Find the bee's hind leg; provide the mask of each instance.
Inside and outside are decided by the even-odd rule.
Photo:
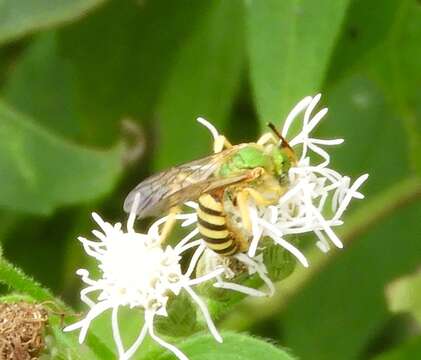
[[[261,206],[265,206],[272,205],[274,201],[266,199],[256,190],[252,188],[248,187],[241,190],[236,196],[237,206],[238,206],[243,225],[247,232],[252,233],[252,224],[249,211],[248,204],[248,200],[250,196],[253,199],[257,205]]]
[[[174,226],[176,222],[176,216],[181,210],[182,209],[178,206],[174,206],[169,210],[168,217],[163,226],[162,231],[160,237],[160,243],[162,244],[166,241]]]
[[[215,139],[213,149],[215,154],[216,153],[220,152],[225,148],[231,148],[232,146],[232,144],[227,140],[225,136],[221,135],[220,135]]]
[[[250,213],[248,207],[248,200],[250,195],[259,205],[263,204],[267,205],[269,200],[264,199],[257,191],[249,187],[247,187],[240,190],[236,195],[236,202],[239,209],[241,218],[244,226],[247,232],[252,233],[252,226],[250,217]],[[256,179],[263,175],[265,170],[263,168],[257,167],[250,172],[250,177],[248,181],[251,181]]]
[[[247,192],[253,199],[256,203],[257,205],[264,206],[272,205],[274,201],[266,199],[256,190],[252,188],[248,187],[249,188],[245,188],[243,191]]]
[[[251,233],[252,231],[252,227],[249,210],[248,207],[248,197],[249,195],[247,191],[241,190],[236,196],[237,205],[239,209],[243,225],[247,232]]]

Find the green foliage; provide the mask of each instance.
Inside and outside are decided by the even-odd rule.
[[[420,152],[416,150],[419,131],[415,128],[419,117],[416,97],[419,92],[414,86],[420,73],[414,69],[417,63],[410,60],[419,49],[415,42],[420,40],[419,25],[420,7],[415,1],[392,2],[367,1],[354,1],[350,9],[342,36],[335,50],[326,88],[330,114],[340,114],[341,119],[330,117],[319,131],[334,137],[340,134],[346,134],[346,144],[332,153],[334,167],[354,175],[364,168],[371,173],[364,192],[367,197],[393,187],[416,170]],[[360,237],[360,230],[354,229],[359,240],[336,261],[325,267],[291,303],[284,315],[280,329],[287,343],[303,358],[310,356],[325,359],[352,359],[366,356],[365,352],[390,317],[383,296],[384,286],[395,277],[412,270],[420,263],[420,253],[419,240],[421,232],[419,221],[421,210],[419,205],[407,206],[410,202],[419,200],[419,189],[408,193],[409,199],[402,197],[390,210],[391,218],[374,226],[366,235]],[[311,316],[317,326],[306,332],[301,330]],[[380,24],[374,20],[381,16]],[[404,61],[410,61],[411,65],[404,65]],[[380,6],[382,10],[381,15],[377,12]],[[367,214],[372,214],[367,207]],[[376,213],[381,213],[377,207]]]
[[[344,359],[356,359],[364,350],[364,345],[368,343],[382,327],[390,316],[384,300],[384,287],[391,279],[412,269],[419,263],[419,238],[413,237],[412,232],[417,225],[421,210],[421,205],[414,205],[396,214],[386,223],[373,227],[372,231],[361,237],[338,259],[327,266],[290,304],[280,324],[280,331],[284,332],[287,344],[294,349],[299,357],[306,358],[310,355],[325,359],[337,359],[339,355]],[[396,233],[400,239],[406,240],[396,245]],[[380,250],[382,257],[375,256]],[[343,333],[337,329],[347,329]],[[332,335],[336,341],[332,342]]]
[[[191,153],[196,156],[208,153],[211,141],[208,131],[194,121],[199,115],[213,122],[219,129],[223,130],[233,103],[235,95],[239,85],[241,72],[244,60],[244,16],[241,6],[242,0],[233,0],[221,2],[210,2],[211,6],[205,16],[182,46],[177,57],[174,62],[170,77],[162,94],[158,108],[158,116],[163,130],[156,161],[157,167],[165,167],[184,161],[192,160]],[[180,123],[190,124],[180,130]]]
[[[216,346],[215,341],[210,335],[201,335],[193,337],[178,344],[181,350],[187,354],[191,360],[214,360],[223,358],[229,360],[245,360],[249,359],[274,360],[291,360],[296,359],[286,351],[280,349],[264,341],[252,337],[248,335],[229,333],[223,333],[224,341],[222,344]],[[156,358],[159,360],[175,359],[173,356],[166,355]]]
[[[419,206],[412,206],[409,210],[394,212],[393,220],[381,224],[359,240],[350,250],[318,276],[290,307],[283,322],[282,327],[290,346],[307,350],[297,353],[305,357],[315,353],[308,350],[317,345],[318,356],[326,359],[342,357],[352,359],[363,352],[368,343],[382,327],[389,317],[382,296],[382,289],[393,277],[410,270],[420,262],[417,237],[412,235],[421,233],[417,219],[421,214]],[[342,113],[341,121],[330,120],[324,124],[324,130],[333,136],[345,132],[348,145],[333,153],[336,167],[350,173],[355,173],[362,168],[370,169],[370,178],[366,188],[367,196],[391,186],[411,172],[408,160],[405,112],[395,102],[403,93],[396,94],[396,87],[384,82],[391,74],[391,70],[382,69],[378,62],[387,62],[389,52],[385,52],[385,47],[390,45],[390,31],[384,29],[382,23],[378,27],[360,19],[371,18],[376,1],[356,2],[352,6],[344,35],[336,51],[332,68],[329,94],[330,113]],[[391,10],[398,3],[383,2],[385,15],[381,21],[385,23],[393,22],[393,18],[403,15],[397,9]],[[303,333],[299,325],[306,323],[310,314],[316,314],[315,323],[322,323],[315,337],[313,332]],[[332,333],[336,327],[347,328],[346,333],[334,335],[336,340],[332,342]],[[366,261],[378,251],[383,255],[374,262]],[[395,24],[394,31],[400,31],[399,26],[407,26],[407,21]],[[356,39],[349,36],[349,31],[357,31]],[[416,7],[410,16],[416,16],[420,12]],[[409,136],[417,136],[417,131],[409,130]],[[393,151],[384,152],[393,143]],[[408,76],[400,81],[413,81]],[[309,296],[318,300],[311,303]],[[396,243],[397,236],[403,240]],[[397,56],[401,51],[393,51]],[[351,64],[353,71],[348,70]]]
[[[279,283],[275,298],[252,300],[241,294],[215,288],[208,283],[195,289],[206,301],[218,328],[225,326],[252,334],[224,333],[224,344],[218,344],[211,336],[198,333],[206,327],[200,313],[187,297],[177,297],[169,304],[169,318],[160,318],[155,324],[158,333],[186,353],[190,359],[292,359],[296,358],[272,343],[288,348],[301,359],[359,359],[394,360],[418,358],[421,350],[419,332],[411,339],[399,338],[393,311],[406,311],[420,319],[420,275],[412,275],[421,264],[421,60],[421,5],[417,0],[266,0],[197,1],[193,0],[70,0],[48,1],[0,0],[0,243],[0,301],[52,301],[69,315],[74,313],[64,302],[80,307],[77,279],[71,275],[77,267],[87,267],[93,275],[97,269],[87,261],[75,239],[78,234],[87,236],[91,224],[87,214],[95,210],[116,221],[125,221],[121,204],[130,189],[151,172],[211,153],[212,136],[195,120],[199,115],[211,121],[219,131],[241,142],[256,138],[255,130],[272,120],[279,127],[292,107],[303,97],[322,91],[329,114],[317,130],[319,138],[345,138],[345,143],[330,150],[332,168],[354,177],[366,172],[371,176],[362,191],[368,200],[352,203],[343,228],[336,228],[346,244],[344,251],[316,254],[313,237],[299,237],[295,244],[309,257],[310,268],[304,269],[290,253],[265,241],[264,260],[270,277]],[[95,320],[85,345],[78,346],[77,334],[61,332],[60,315],[51,315],[51,333],[59,359],[115,359],[109,312]],[[144,313],[121,310],[122,336],[128,344],[138,336]],[[170,359],[174,358],[147,338],[134,359]],[[122,159],[133,151],[120,143],[141,147],[133,166],[123,166]],[[235,281],[256,288],[263,283],[258,276],[240,275]],[[127,118],[135,125],[126,135],[119,131]],[[51,291],[39,284],[51,284]],[[269,338],[265,342],[252,336]]]
[[[121,170],[120,160],[121,150],[119,146],[112,150],[103,152],[85,149],[72,144],[50,133],[26,117],[12,110],[5,103],[0,103],[0,174],[2,174],[2,181],[0,206],[15,210],[46,214],[61,205],[91,201],[109,192],[116,181]]]
[[[295,257],[292,254],[281,247],[275,244],[270,239],[266,239],[263,243],[265,247],[263,254],[263,258],[267,268],[268,274],[272,281],[277,282],[282,280],[286,278],[291,275],[295,268],[297,261]],[[294,243],[294,241],[290,240],[290,243]]]
[[[2,257],[0,259],[0,283],[1,283],[18,292],[23,295],[28,295],[35,301],[41,302],[46,301],[55,301],[54,297],[51,295],[49,291],[43,288],[34,280],[26,275],[19,269],[14,266]]]
[[[367,69],[367,73],[375,82],[385,99],[392,107],[392,112],[402,124],[407,133],[405,137],[408,156],[414,169],[420,174],[419,156],[420,152],[420,99],[419,84],[421,80],[420,75],[420,64],[416,59],[420,53],[419,42],[421,35],[421,29],[419,25],[421,18],[421,9],[417,1],[407,0],[397,2],[392,0],[383,1],[375,0],[368,1],[354,1],[349,12],[347,26],[342,38],[339,42],[334,55],[329,78],[334,79],[340,79],[344,72],[352,73],[351,69],[363,67]],[[382,12],[378,11],[381,6]]]
[[[185,337],[190,335],[197,331],[196,317],[196,308],[188,295],[184,291],[180,295],[171,299],[168,305],[168,317],[158,317],[155,323],[156,328],[160,333],[169,335],[170,336]]]
[[[252,0],[247,2],[248,48],[250,59],[250,75],[256,100],[256,108],[263,127],[268,120],[278,123],[284,119],[293,106],[306,94],[313,94],[320,89],[326,72],[332,50],[339,33],[340,29],[349,1],[345,0],[333,1],[329,0],[317,1],[295,1],[291,0],[283,1],[272,0],[266,1]]]
[[[60,41],[60,51],[63,57],[70,65],[74,72],[76,92],[75,97],[75,105],[84,130],[82,136],[89,141],[93,140],[102,144],[106,144],[115,139],[122,118],[129,118],[140,122],[153,123],[157,116],[156,104],[172,67],[185,40],[200,22],[208,6],[205,2],[185,0],[175,2],[166,0],[148,1],[142,3],[124,0],[125,1],[112,1],[98,11],[95,15],[62,30],[59,35]],[[154,143],[147,139],[147,143],[150,147]],[[92,132],[97,133],[93,138]],[[174,120],[174,113],[170,116]]]
[[[31,3],[24,0],[5,0],[0,3],[0,43],[34,32],[38,30],[58,25],[84,16],[89,11],[104,2],[104,0],[59,0],[52,3],[48,0],[40,0]]]
[[[407,312],[414,316],[414,317],[421,325],[421,275],[418,271],[417,273],[399,278],[395,280],[388,286],[386,295],[388,301],[389,309],[394,312]]]
[[[3,96],[6,101],[24,113],[32,117],[40,124],[64,136],[76,139],[80,138],[82,122],[78,121],[74,98],[76,93],[74,82],[74,75],[68,61],[59,55],[57,34],[53,32],[37,35],[33,42],[29,44],[15,64],[14,70],[7,79],[4,86]],[[42,91],[38,91],[42,87]]]
[[[420,176],[421,172],[421,163],[419,156],[421,149],[421,123],[420,119],[421,110],[419,104],[421,98],[419,88],[421,80],[421,64],[415,59],[421,55],[421,51],[419,47],[419,40],[421,36],[421,28],[418,26],[421,20],[421,12],[419,4],[413,1],[401,1],[395,11],[394,21],[388,35],[384,42],[371,56],[369,60],[371,72],[380,85],[385,96],[394,107],[407,133],[407,140],[408,156],[412,166]]]
[[[263,261],[266,267],[268,277],[274,282],[278,282],[288,277],[292,274],[297,262],[296,258],[289,252],[283,248],[274,244],[271,239],[266,238],[261,244],[264,249],[262,253],[263,257]],[[216,319],[223,318],[230,314],[233,308],[242,300],[247,297],[245,294],[215,287],[210,283],[204,283],[198,286],[199,293],[208,299],[208,307],[212,315]],[[255,288],[261,287],[264,283],[262,278],[258,274],[249,275],[248,271],[244,270],[228,281],[248,287]],[[206,274],[206,265],[202,258],[199,262],[196,272],[199,276]],[[269,294],[269,290],[265,284],[265,288],[261,290]]]
[[[416,359],[421,352],[421,337],[419,337],[410,340],[393,350],[380,355],[375,357],[373,360],[401,360]]]

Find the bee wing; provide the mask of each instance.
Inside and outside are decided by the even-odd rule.
[[[204,192],[241,181],[249,176],[248,173],[226,178],[219,178],[214,175],[216,171],[226,158],[236,151],[237,147],[234,147],[201,159],[174,167],[156,174],[146,179],[136,186],[127,196],[124,203],[124,210],[130,213],[136,194],[140,195],[139,207],[135,210],[139,218],[157,215],[171,207],[199,197]]]

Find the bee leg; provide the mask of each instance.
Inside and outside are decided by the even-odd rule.
[[[214,142],[214,153],[217,153],[221,151],[225,148],[231,148],[232,146],[232,145],[223,135],[219,135]]]
[[[266,199],[256,190],[252,188],[245,188],[243,191],[247,192],[253,199],[256,203],[258,205],[263,206],[267,206],[273,204],[273,201]]]
[[[287,191],[289,189],[285,186],[286,187],[273,187],[275,186],[271,187],[270,186],[269,190],[276,194],[280,197],[284,195]]]
[[[241,218],[244,226],[247,232],[252,232],[252,226],[249,213],[247,201],[250,194],[253,198],[257,197],[259,200],[268,201],[262,197],[257,191],[251,188],[244,188],[237,193],[235,199],[236,199],[236,203],[239,209]],[[263,175],[265,171],[262,167],[257,167],[250,172],[250,177],[249,181],[254,180]]]
[[[248,181],[252,181],[257,179],[265,174],[265,170],[261,167],[257,167],[255,168],[249,172],[250,175]]]
[[[272,133],[265,133],[258,139],[257,144],[262,145],[262,146],[268,143],[268,142],[272,142],[276,144],[277,142],[277,141],[273,135]]]
[[[166,240],[171,232],[176,222],[176,216],[181,210],[179,206],[173,206],[169,211],[168,217],[162,229],[162,231],[160,237],[160,243],[163,244]]]
[[[239,209],[243,225],[245,228],[247,232],[251,233],[252,231],[252,226],[249,213],[247,201],[248,201],[248,195],[249,195],[247,191],[242,190],[236,195],[237,205]]]

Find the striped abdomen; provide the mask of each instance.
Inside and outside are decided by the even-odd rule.
[[[238,245],[227,226],[226,215],[223,210],[222,203],[217,200],[209,194],[203,194],[198,198],[199,207],[197,211],[198,221],[198,229],[208,247],[216,253],[225,256],[233,255],[239,251]]]

